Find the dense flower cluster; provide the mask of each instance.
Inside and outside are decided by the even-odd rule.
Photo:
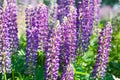
[[[36,13],[35,13],[35,17],[34,18],[35,19],[35,24],[33,25],[38,28],[39,31],[39,48],[41,50],[44,51],[44,49],[46,45],[47,37],[48,36],[48,31],[50,30],[48,29],[48,7],[45,5],[41,3],[41,4],[39,4],[39,6],[35,9]],[[36,19],[35,18],[36,18]]]
[[[106,66],[108,62],[108,58],[110,50],[110,45],[112,30],[112,28],[110,23],[108,23],[102,30],[100,34],[99,40],[98,44],[99,44],[98,50],[98,54],[96,60],[96,62],[94,66],[93,75],[94,78],[103,78],[105,75],[105,73],[107,66]]]
[[[3,11],[1,7],[0,8],[0,74],[3,70],[2,69],[2,56],[3,44],[3,37],[2,39],[3,35]]]
[[[6,73],[10,73],[11,71],[11,53],[16,52],[16,51],[18,47],[18,37],[17,32],[18,34],[17,25],[16,19],[17,15],[17,12],[16,14],[17,9],[16,4],[15,4],[13,0],[13,2],[11,1],[7,1],[7,5],[5,9],[5,11],[1,9],[0,22],[1,20],[0,26],[1,24],[0,31],[1,34],[0,35],[1,40],[0,38],[0,55],[1,59],[0,57],[1,65],[0,63],[1,69],[0,68],[1,72]]]
[[[29,74],[34,74],[35,71],[34,71],[36,67],[37,56],[38,42],[38,37],[37,33],[38,35],[38,30],[36,29],[29,30],[29,28],[26,32],[27,38],[27,46],[26,59],[26,64],[27,70],[25,71]]]
[[[80,18],[81,23],[80,21],[81,25],[81,46],[83,51],[87,51],[88,49],[90,38],[90,37],[92,33],[93,21],[93,19],[94,15],[93,17],[94,9],[93,11],[94,6],[93,8],[93,4],[92,0],[90,1],[90,5],[88,0],[83,0],[80,5],[82,5],[82,10],[80,9],[81,10],[82,18],[81,20]]]
[[[72,59],[72,61],[75,61],[75,59],[76,53],[75,55],[76,49],[77,36],[76,33],[76,16],[77,18],[76,14],[77,16],[75,5],[75,1],[73,0],[69,0],[65,1],[61,0],[58,0],[58,18],[60,21],[62,28],[62,40],[60,53],[61,51],[60,60],[61,66],[65,66],[64,67],[68,65]]]
[[[12,3],[7,4],[7,6],[5,10],[5,14],[4,12],[5,16],[6,26],[7,26],[9,30],[8,29],[9,34],[10,48],[11,48],[10,52],[11,50],[11,53],[16,52],[16,51],[18,48],[18,34],[17,21],[16,22],[17,18],[17,9],[16,4],[11,2]]]
[[[46,66],[45,69],[46,67],[45,74],[45,80],[57,80],[58,77],[59,63],[60,47],[61,37],[61,26],[59,25],[59,21],[57,21],[53,30],[52,29],[52,34],[50,30],[50,32],[49,34],[51,35],[48,36],[48,40],[46,48]]]
[[[38,43],[39,42],[38,37],[38,29],[34,26],[35,24],[34,20],[35,14],[34,16],[35,12],[33,8],[29,8],[29,10],[27,7],[26,12],[26,26],[27,30],[26,30],[27,44],[26,59],[26,70],[27,68],[26,73],[31,74],[33,74],[36,66],[36,62],[37,60],[36,61],[37,57]]]
[[[9,31],[8,33],[9,30],[6,23],[8,22],[5,20],[5,16],[6,16],[3,10],[2,9],[1,7],[0,9],[0,72],[5,73],[10,73],[11,71],[11,62],[10,55],[11,57],[10,48],[9,35]]]
[[[60,50],[60,66],[63,68],[68,65],[71,61],[75,61],[75,59],[76,53],[75,55],[76,49],[76,36],[72,36],[75,35],[76,35],[76,29],[75,31],[76,28],[72,25],[69,25],[73,23],[70,23],[70,16],[69,18],[65,17],[64,16],[63,21],[61,24],[62,30],[62,38]],[[74,27],[75,29],[73,29]]]
[[[70,9],[69,10],[70,6],[75,6],[75,0],[59,0],[57,1],[58,5],[58,14],[57,15],[58,21],[59,19],[61,24],[63,18],[64,18],[65,15],[66,17],[68,13],[69,15]]]
[[[86,52],[88,49],[88,47],[90,43],[89,44],[91,33],[92,35],[92,30],[94,23],[95,20],[95,23],[99,23],[98,22],[100,15],[99,16],[100,11],[99,13],[100,9],[99,11],[100,5],[100,0],[83,0],[78,2],[77,13],[77,17],[78,15],[77,20],[77,29],[78,29],[77,33],[78,31],[77,35],[78,39],[77,43],[78,47],[82,47],[81,51],[82,50]]]
[[[45,47],[47,43],[48,29],[49,31],[48,26],[48,10],[47,6],[41,3],[40,2],[39,6],[38,6],[34,8],[31,7],[26,9],[26,23],[27,27],[26,25],[27,31],[26,30],[27,34],[27,46],[26,61],[26,66],[28,67],[32,67],[34,66],[30,66],[35,62],[36,62],[36,59],[30,57],[33,55],[36,55],[37,47],[38,45],[38,49],[44,51],[45,51]],[[33,33],[35,29],[39,30],[34,34]],[[34,53],[33,53],[30,51],[28,50],[34,50]],[[31,40],[35,40],[33,41],[31,43]],[[37,45],[36,46],[36,47],[33,46]],[[35,36],[36,33],[36,38]],[[31,34],[31,38],[30,36]],[[33,35],[33,39],[32,37]],[[31,47],[32,46],[34,47]]]

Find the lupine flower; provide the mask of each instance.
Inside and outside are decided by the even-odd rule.
[[[48,37],[50,37],[48,39],[48,43],[46,47],[46,65],[45,69],[46,67],[45,74],[45,80],[57,80],[58,76],[59,64],[59,59],[60,51],[59,47],[60,49],[61,35],[61,26],[59,25],[59,21],[57,21],[54,28],[52,32]]]
[[[27,67],[26,73],[30,74],[34,74],[36,66],[37,56],[38,42],[38,30],[37,29],[33,29],[31,30],[27,29],[26,31],[27,39],[27,46],[26,59],[26,69]]]
[[[68,16],[66,15],[70,12],[69,9],[70,11],[69,6],[75,6],[75,0],[57,0],[58,6],[58,17],[57,17],[59,21],[60,19],[60,23],[61,23],[63,18],[66,16]]]
[[[2,71],[2,56],[3,44],[3,37],[2,39],[3,35],[3,10],[1,6],[0,8],[0,74]]]
[[[60,53],[61,51],[60,58],[60,65],[62,69],[70,63],[70,61],[75,61],[75,59],[76,53],[75,55],[76,49],[76,26],[73,25],[76,23],[69,22],[75,19],[75,14],[73,17],[72,14],[74,13],[70,12],[72,13],[68,15],[69,17],[70,18],[65,17],[63,18],[63,22],[61,23],[62,29],[62,40],[60,50],[61,48]]]
[[[78,28],[79,31],[77,35],[80,35],[81,39],[82,40],[78,39],[78,40],[82,41],[81,42],[77,42],[79,46],[81,43],[82,50],[86,52],[88,49],[90,39],[91,33],[92,35],[92,31],[94,16],[94,1],[93,0],[87,1],[89,0],[84,0],[80,3],[79,1],[78,8],[78,13],[79,17],[78,15],[78,20],[77,24],[80,23],[81,26],[77,25],[78,26],[79,30]],[[79,33],[80,32],[82,33]]]
[[[11,63],[10,52],[10,48],[9,35],[9,31],[8,33],[9,28],[8,28],[6,23],[8,23],[8,21],[4,18],[6,18],[6,14],[4,13],[3,12],[2,8],[0,8],[0,72],[5,73],[10,73],[11,71]]]
[[[34,25],[35,25],[33,20],[36,20],[32,18],[35,18],[35,10],[30,6],[28,9],[27,7],[25,13],[26,11],[26,20],[25,18],[26,22],[26,28],[30,30],[34,28],[33,24]]]
[[[49,31],[48,26],[48,7],[45,5],[41,3],[40,2],[39,7],[38,5],[35,9],[31,7],[30,10],[28,7],[26,10],[26,20],[27,28],[30,29],[37,28],[38,30],[39,44],[39,50],[44,51],[44,49],[46,44],[48,33],[48,29]]]
[[[9,35],[10,43],[11,53],[16,52],[16,51],[18,48],[18,31],[16,19],[17,19],[17,12],[16,14],[17,10],[16,4],[11,2],[12,3],[7,4],[7,6],[5,10],[5,18],[6,24],[9,30],[8,33],[9,31]]]
[[[6,20],[4,24],[3,23],[4,27],[3,32],[3,38],[2,36],[3,42],[2,44],[3,46],[2,45],[3,49],[1,53],[2,57],[2,65],[3,71],[2,69],[3,73],[11,73],[11,59],[10,46],[9,38],[9,34],[8,30],[9,32],[7,25],[6,24]]]
[[[70,65],[67,65],[65,70],[64,70],[60,79],[61,80],[74,80],[74,68],[72,64],[68,64]]]
[[[27,8],[26,11],[26,26],[27,30],[26,30],[27,44],[26,59],[26,70],[27,68],[26,73],[30,74],[34,74],[34,72],[36,65],[37,54],[39,39],[38,40],[39,35],[38,37],[39,32],[37,27],[34,25],[36,24],[35,21],[36,16],[35,15],[35,9],[31,8]]]
[[[76,29],[76,17],[77,13],[76,12],[76,8],[74,7],[75,5],[75,0],[68,0],[62,1],[64,0],[58,0],[58,18],[60,21],[62,28],[63,26],[62,40],[61,51],[60,60],[60,64],[61,62],[60,66],[67,66],[70,61],[70,60],[75,61],[76,51],[76,44],[77,40]],[[68,18],[67,19],[64,23],[64,17]]]
[[[82,32],[81,30],[82,26],[82,5],[83,5],[81,1],[79,1],[77,5],[77,19],[76,23],[77,29],[77,45],[78,53],[77,51],[78,54],[82,53],[82,48],[81,50],[82,45],[81,47],[82,40],[81,38]]]
[[[63,21],[61,24],[61,27],[62,31],[61,29],[62,33],[61,36],[62,34],[62,39],[60,49],[60,54],[61,52],[60,57],[60,68],[62,69],[69,64],[71,59],[71,55],[69,49],[70,51],[69,47],[70,49],[69,45],[70,47],[69,36],[69,31],[71,31],[67,29],[70,28],[68,26],[69,22],[67,21],[67,17],[65,17],[64,16]]]
[[[47,38],[48,34],[48,29],[49,31],[48,26],[48,7],[45,5],[41,3],[39,5],[35,10],[35,12],[36,10],[34,19],[35,23],[33,24],[37,29],[38,27],[39,33],[39,49],[43,51],[44,51],[44,49],[46,45]]]
[[[108,61],[108,58],[110,50],[110,45],[112,30],[112,28],[110,23],[108,23],[102,30],[100,34],[99,39],[98,46],[99,44],[98,50],[98,54],[96,60],[96,62],[94,66],[93,74],[93,78],[103,78],[105,75],[106,70]]]

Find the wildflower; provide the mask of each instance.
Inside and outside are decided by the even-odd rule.
[[[98,45],[99,43],[98,50],[98,54],[96,60],[96,62],[94,66],[93,74],[93,78],[103,78],[105,75],[106,70],[108,61],[108,58],[110,50],[111,35],[112,33],[112,27],[110,23],[108,23],[102,30],[99,37],[99,40]]]

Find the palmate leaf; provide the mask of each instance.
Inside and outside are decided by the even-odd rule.
[[[120,62],[116,63],[118,62],[110,62],[108,68],[109,72],[112,74],[116,77],[120,78]]]
[[[106,73],[106,75],[103,80],[114,80],[114,78],[113,78],[112,74],[108,73]]]

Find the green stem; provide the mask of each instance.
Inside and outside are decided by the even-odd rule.
[[[3,64],[3,68],[4,74],[4,79],[7,80],[6,69],[5,64]],[[5,56],[6,56],[3,52],[3,60],[5,63]]]
[[[4,72],[4,79],[7,80],[6,72]]]
[[[88,73],[84,72],[79,72],[75,70],[75,67],[74,70],[75,74],[80,75],[86,75]]]
[[[14,71],[12,71],[12,79],[15,80],[14,75]]]
[[[82,75],[86,75],[88,73],[82,72],[80,72],[76,71],[75,74],[77,74],[78,76],[78,74]]]

